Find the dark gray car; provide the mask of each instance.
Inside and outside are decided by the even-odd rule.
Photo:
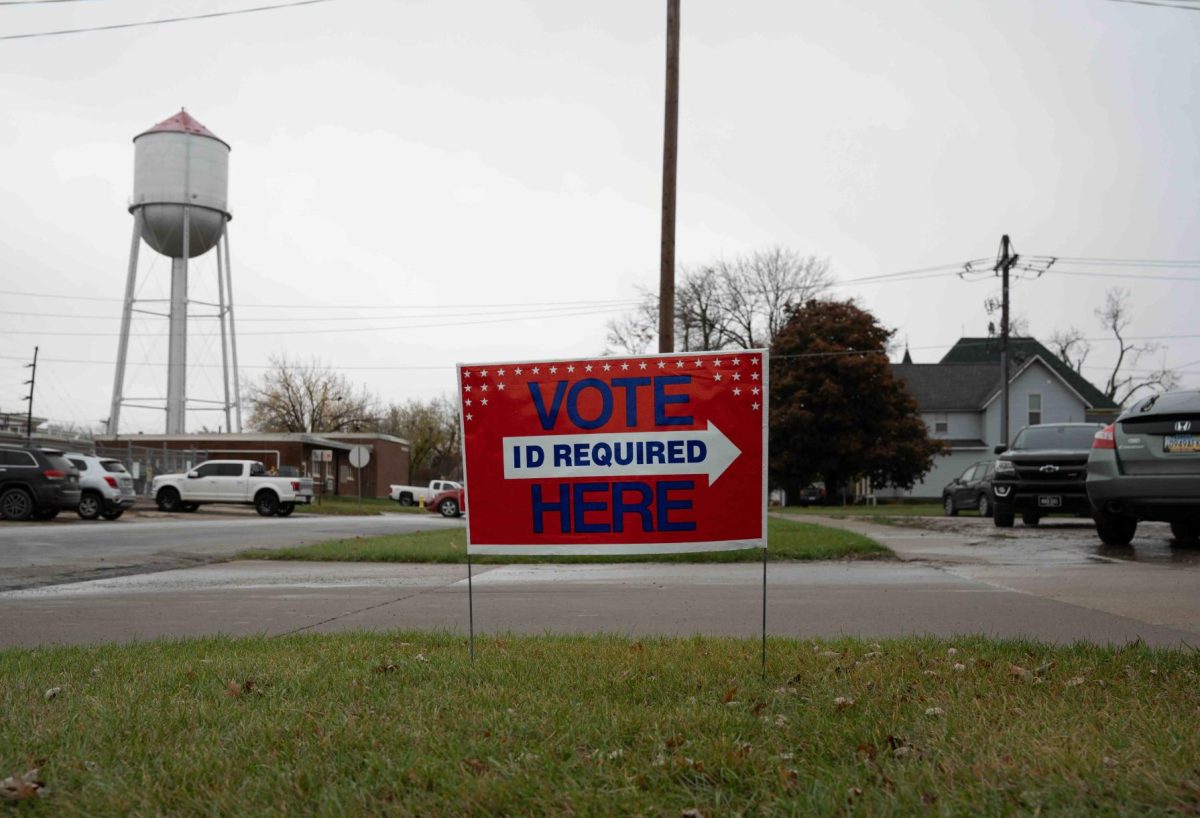
[[[1108,545],[1124,546],[1131,543],[1139,520],[1169,522],[1177,544],[1197,545],[1200,540],[1200,390],[1161,393],[1140,401],[1096,435],[1088,462],[1086,488],[1100,539]]]

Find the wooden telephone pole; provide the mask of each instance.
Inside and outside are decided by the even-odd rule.
[[[1001,442],[1006,446],[1010,445],[1009,369],[1009,297],[1010,271],[1020,257],[1013,252],[1010,238],[1007,234],[1002,236],[999,256],[993,270],[1002,276],[1001,354]]]
[[[659,315],[659,353],[674,352],[675,264],[676,188],[677,170],[679,75],[680,0],[667,0],[667,45],[663,169]]]

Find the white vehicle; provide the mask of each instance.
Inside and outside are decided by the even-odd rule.
[[[436,496],[444,491],[461,489],[464,485],[460,482],[446,480],[432,480],[427,487],[390,484],[389,497],[403,506],[413,506],[422,501],[427,505]]]
[[[289,516],[294,510],[296,505],[312,503],[313,483],[312,478],[271,476],[261,462],[248,460],[211,460],[200,464],[186,474],[158,475],[152,481],[151,492],[160,510],[168,512],[180,511],[193,512],[202,504],[215,503],[253,505],[261,516]]]
[[[115,520],[135,504],[136,495],[132,478],[119,460],[76,453],[62,455],[78,469],[81,497],[77,512],[81,519],[94,520],[101,516],[107,520]]]

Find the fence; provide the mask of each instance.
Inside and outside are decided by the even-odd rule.
[[[140,446],[131,443],[121,446],[95,446],[95,452],[97,456],[121,461],[133,477],[135,488],[138,494],[146,494],[154,476],[160,474],[186,472],[196,465],[208,459],[207,451],[196,449],[175,449]]]

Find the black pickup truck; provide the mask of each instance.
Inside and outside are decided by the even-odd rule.
[[[1091,514],[1085,487],[1088,458],[1095,433],[1101,428],[1101,424],[1079,423],[1029,425],[1018,433],[1011,448],[997,446],[995,450],[1000,456],[996,463],[992,486],[995,500],[993,521],[996,527],[1011,527],[1018,511],[1025,525],[1037,525],[1044,516],[1051,514]]]

